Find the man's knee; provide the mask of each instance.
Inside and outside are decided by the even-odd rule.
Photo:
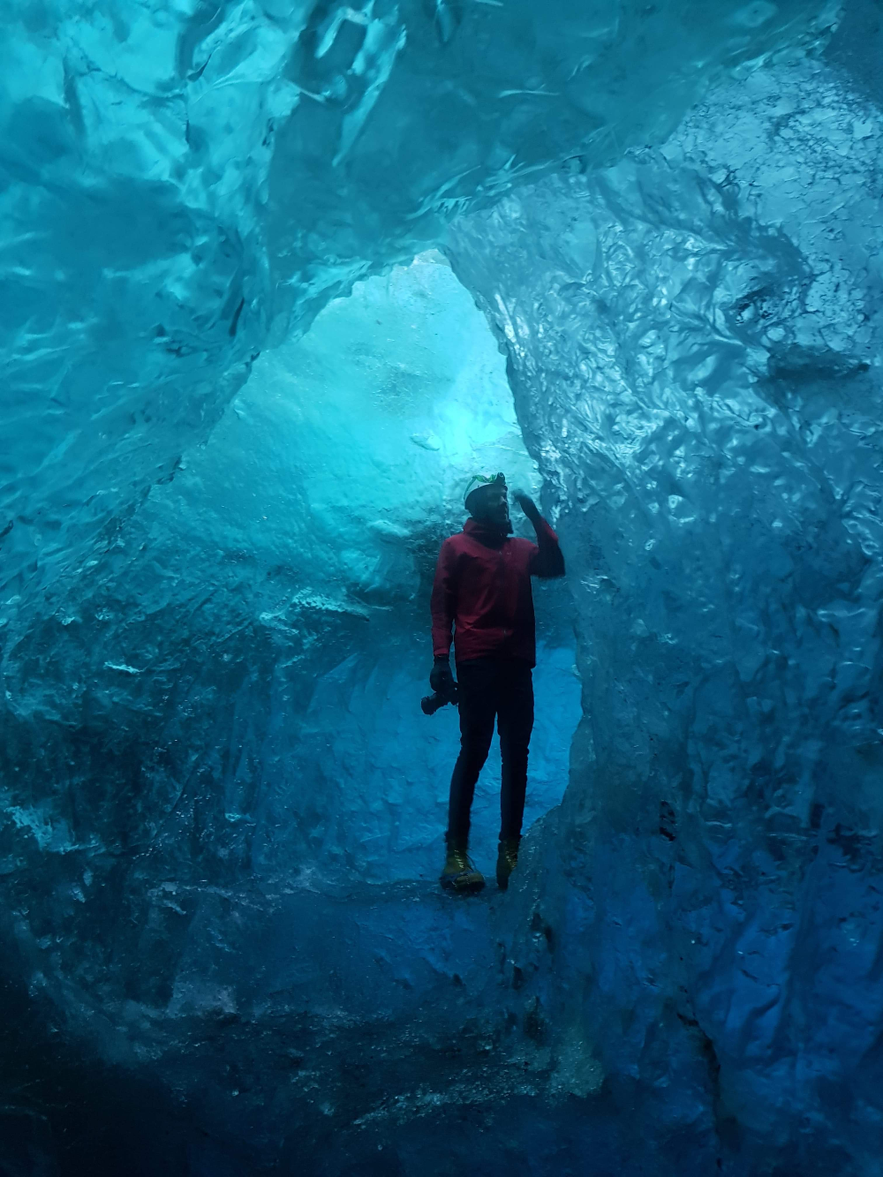
[[[461,757],[470,764],[477,764],[479,768],[483,765],[488,756],[492,740],[492,731],[490,735],[482,731],[482,732],[463,733],[461,737]]]
[[[500,745],[502,757],[508,761],[517,761],[522,760],[526,762],[529,754],[530,730],[525,731],[508,731],[501,734]]]
[[[486,762],[490,748],[490,740],[480,742],[468,742],[464,739],[461,743],[461,757],[466,767],[479,772]]]

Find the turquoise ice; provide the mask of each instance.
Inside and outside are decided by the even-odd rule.
[[[605,1174],[868,1177],[879,1170],[881,1105],[880,890],[881,303],[880,14],[876,0],[558,1],[476,0],[195,4],[7,4],[0,48],[0,964],[5,1014],[0,1046],[0,1172],[11,1175],[296,1173],[312,1177]],[[463,523],[462,488],[472,472],[501,470],[532,493],[561,536],[568,578],[536,589],[540,650],[526,839],[510,891],[454,903],[436,887],[457,715],[420,713],[430,662],[427,594],[440,541]],[[491,759],[478,787],[474,852],[482,867],[492,865],[498,764]]]

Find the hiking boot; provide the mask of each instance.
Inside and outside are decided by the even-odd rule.
[[[475,893],[483,889],[485,885],[485,880],[481,873],[476,869],[470,860],[465,848],[448,847],[444,869],[440,877],[440,883],[443,889],[460,894],[468,894]]]
[[[510,875],[517,865],[520,838],[500,839],[496,867],[496,879],[498,886],[501,890],[507,889]]]

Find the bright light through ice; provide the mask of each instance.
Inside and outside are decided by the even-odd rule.
[[[464,487],[472,473],[504,470],[510,483],[536,491],[539,483],[535,465],[527,455],[517,423],[502,358],[483,317],[439,253],[420,255],[412,264],[358,284],[350,297],[335,300],[321,313],[307,337],[273,351],[258,362],[243,398],[273,398],[281,429],[291,428],[290,442],[303,466],[307,499],[317,525],[339,531],[342,525],[393,533],[424,524],[427,515],[459,511]]]
[[[282,662],[292,659],[301,631],[317,628],[308,683],[284,688],[266,705],[275,743],[261,752],[263,783],[254,862],[262,873],[314,870],[327,877],[350,872],[375,880],[435,876],[439,867],[450,775],[458,747],[457,712],[449,708],[428,720],[419,710],[432,657],[429,635],[429,584],[440,541],[464,522],[463,491],[473,473],[504,471],[511,485],[540,492],[536,466],[525,450],[501,353],[483,315],[440,254],[432,253],[357,285],[351,296],[331,302],[304,337],[265,354],[205,448],[190,453],[174,482],[150,496],[160,534],[179,525],[176,550],[205,550],[204,567],[219,557],[226,568],[248,567],[256,614],[278,637]],[[558,803],[566,787],[570,741],[581,712],[565,585],[537,589],[539,660],[536,676],[537,722],[532,744],[526,825]],[[479,782],[474,813],[474,843],[488,855],[499,828],[499,753],[495,747]],[[516,530],[532,538],[533,530],[516,507],[512,515]]]

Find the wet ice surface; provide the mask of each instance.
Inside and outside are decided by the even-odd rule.
[[[569,158],[591,165],[617,158],[630,144],[660,140],[723,64],[751,62],[785,44],[808,44],[828,26],[838,7],[829,0],[719,1],[697,22],[690,2],[669,0],[655,6],[612,0],[588,6],[566,0],[540,11],[532,2],[381,2],[363,9],[346,4],[252,2],[216,8],[120,0],[111,13],[67,0],[8,7],[1,55],[4,243],[0,352],[7,367],[1,422],[5,438],[0,506],[14,525],[4,537],[2,581],[15,596],[27,580],[32,592],[76,570],[155,480],[168,477],[182,451],[206,439],[261,349],[303,329],[327,301],[379,267],[409,259],[437,239],[448,219]]]
[[[688,1092],[678,1042],[704,1053],[721,1154],[753,1171],[774,1171],[783,1138],[800,1171],[872,1172],[882,1112],[870,1075],[878,1073],[882,1011],[876,979],[881,920],[880,795],[880,298],[879,112],[827,67],[815,63],[763,72],[701,104],[662,149],[637,153],[615,169],[586,178],[546,181],[455,227],[450,254],[463,281],[478,291],[507,346],[520,419],[562,506],[561,532],[572,551],[586,714],[576,741],[565,816],[570,881],[558,892],[556,924],[576,902],[592,913],[575,975],[593,977],[594,1010],[560,1014],[586,1027],[605,1066]]]
[[[855,2],[828,58],[801,58],[826,5],[725,3],[704,14],[675,1],[655,6],[492,6],[179,10],[16,15],[3,46],[6,390],[3,398],[0,805],[4,1019],[0,1166],[10,1173],[386,1174],[519,1173],[873,1174],[880,1149],[879,594],[880,112],[874,100],[874,6]],[[569,580],[537,591],[541,658],[525,852],[510,891],[459,904],[436,891],[447,784],[457,734],[452,711],[425,720],[428,585],[440,539],[461,524],[457,488],[476,466],[503,469],[539,493],[566,546]],[[493,868],[495,762],[478,787],[475,848],[480,867]]]
[[[27,806],[8,799],[4,873],[21,904],[14,940],[44,964],[20,967],[56,1011],[42,1014],[104,1061],[94,1079],[75,1056],[43,1067],[52,1129],[37,1120],[35,1155],[55,1149],[58,1126],[72,1116],[85,1124],[61,1153],[69,1172],[96,1148],[109,1173],[127,1151],[139,1152],[145,1172],[159,1171],[193,1151],[195,1167],[299,1162],[319,1172],[348,1149],[341,1134],[350,1125],[356,1155],[440,1107],[444,1119],[465,1099],[487,1109],[521,1083],[523,1060],[500,1069],[493,1046],[508,1025],[492,990],[509,987],[513,968],[492,928],[502,907],[494,889],[469,910],[437,895],[450,774],[457,749],[457,715],[450,707],[429,719],[418,708],[432,662],[427,595],[441,538],[462,524],[462,491],[473,469],[506,469],[512,482],[538,494],[537,468],[523,447],[499,350],[470,297],[437,253],[363,284],[322,313],[308,335],[263,357],[205,446],[190,452],[89,570],[57,593],[50,616],[6,661],[7,704],[19,718],[18,743],[5,748],[12,780],[30,763],[33,779]],[[564,585],[537,587],[541,658],[526,829],[560,803],[566,786],[571,736],[581,714],[573,632]],[[479,864],[492,876],[498,826],[499,754],[495,747],[477,788],[473,845]],[[49,710],[77,718],[53,740],[31,718]],[[169,1138],[144,1125],[135,1109],[142,1098]],[[71,740],[85,759],[71,761]]]
[[[462,905],[421,886],[404,884],[383,888],[361,886],[329,896],[307,891],[280,893],[267,889],[217,895],[215,916],[230,930],[226,954],[244,953],[261,962],[256,975],[225,986],[207,956],[183,963],[182,982],[190,997],[152,1020],[144,1009],[130,1005],[113,1035],[102,1026],[102,1061],[69,1052],[64,1044],[42,1047],[44,1027],[18,1023],[4,1034],[39,1067],[32,1097],[51,1121],[5,1117],[4,1158],[32,1173],[47,1154],[61,1154],[64,1171],[151,1172],[244,1173],[280,1170],[317,1173],[422,1171],[441,1177],[454,1164],[522,1164],[525,1157],[541,1172],[584,1164],[586,1155],[635,1175],[661,1159],[658,1144],[637,1142],[600,1085],[601,1072],[585,1053],[556,1068],[550,1057],[550,1027],[529,982],[543,958],[553,959],[560,947],[538,909],[528,918],[529,941],[515,959],[508,955],[497,937],[506,920],[504,900],[492,893]],[[712,1158],[693,1138],[688,1155],[677,1141],[663,1153],[674,1164]]]

